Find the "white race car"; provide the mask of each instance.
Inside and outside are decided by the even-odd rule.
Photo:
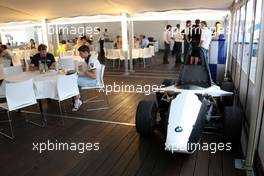
[[[225,138],[231,142],[236,142],[240,140],[241,126],[241,118],[240,114],[234,114],[238,111],[232,107],[233,103],[233,97],[234,87],[231,81],[223,81],[221,88],[213,83],[208,68],[204,65],[184,65],[181,70],[181,73],[179,79],[176,83],[166,80],[163,83],[164,87],[160,88],[156,93],[157,101],[141,101],[138,105],[136,115],[136,131],[143,136],[151,135],[158,126],[163,126],[166,134],[165,150],[178,153],[193,153],[194,149],[190,148],[190,144],[199,142],[201,136],[203,131],[206,130],[213,132],[223,132]]]

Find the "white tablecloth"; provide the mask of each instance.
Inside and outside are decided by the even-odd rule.
[[[40,72],[38,71],[34,72],[25,72],[21,73],[18,75],[7,77],[5,79],[0,87],[0,95],[5,95],[5,85],[7,81],[10,82],[16,82],[31,79],[33,79],[35,94],[37,99],[56,98],[58,97],[57,88],[57,76],[58,74],[54,71],[50,71],[46,73],[42,74],[38,73]]]
[[[124,60],[125,58],[124,51],[123,53],[122,49],[108,49],[107,51],[106,58],[109,59],[117,59]],[[132,49],[132,59],[134,59],[143,58],[144,54],[144,52],[142,48],[136,48]]]

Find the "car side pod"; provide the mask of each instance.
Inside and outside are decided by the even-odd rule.
[[[190,150],[189,149],[188,145],[189,147],[190,138],[194,129],[195,124],[199,114],[202,104],[203,103],[199,100],[197,95],[192,92],[190,92],[186,91],[179,94],[171,103],[168,122],[167,135],[165,145],[165,149],[166,151],[170,151],[172,153],[187,153],[189,154],[195,152]]]

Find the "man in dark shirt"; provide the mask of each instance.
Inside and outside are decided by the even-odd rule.
[[[189,58],[188,57],[190,53],[191,45],[191,22],[189,19],[187,22],[186,20],[186,25],[185,29],[181,30],[183,31],[181,32],[184,37],[183,39],[184,41],[184,63],[189,63],[188,59],[189,61]]]
[[[192,26],[192,43],[191,41],[192,47],[192,51],[190,64],[198,64],[199,59],[200,55],[200,48],[199,46],[201,37],[201,33],[200,20],[198,19],[196,20],[195,21],[195,25]]]
[[[54,56],[50,53],[47,52],[47,46],[43,44],[40,44],[38,47],[38,51],[40,52],[33,56],[33,58],[31,60],[31,66],[30,64],[31,70],[35,70],[39,69],[39,62],[40,60],[43,64],[47,64],[48,68],[55,68],[55,60]]]

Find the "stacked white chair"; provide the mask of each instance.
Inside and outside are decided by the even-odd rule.
[[[0,132],[0,134],[11,139],[14,139],[14,135],[13,131],[12,122],[10,115],[11,110],[12,111],[17,110],[30,106],[38,104],[36,99],[34,90],[33,85],[33,81],[31,80],[28,80],[19,82],[11,83],[6,82],[6,98],[7,102],[6,103],[2,103],[0,104],[0,108],[5,109],[7,112],[8,120],[1,122],[7,122],[9,123],[10,131],[11,135],[6,134],[8,133]],[[40,127],[44,127],[45,125],[45,118],[41,111],[40,111],[42,123],[41,124],[28,120],[27,121],[27,122]],[[41,109],[38,105],[39,110]],[[25,93],[20,93],[22,92],[27,92]]]
[[[94,103],[106,101],[106,103],[107,105],[102,107],[96,108],[90,108],[86,110],[88,111],[92,111],[108,109],[109,108],[109,104],[108,99],[106,95],[105,84],[104,85],[104,80],[103,76],[104,78],[105,65],[101,65],[101,69],[98,75],[98,72],[97,75],[97,85],[93,87],[81,87],[81,90],[99,90],[99,92],[102,92],[104,96],[103,99],[95,100],[98,96],[93,97],[83,102],[86,103]]]
[[[67,99],[68,99],[72,98],[80,94],[78,86],[77,81],[78,78],[77,73],[73,73],[75,74],[67,75],[58,75],[57,80],[57,91],[58,95],[56,99],[55,97],[54,100],[57,100],[59,105],[60,113],[62,119],[62,123],[64,126],[64,120],[62,106],[61,102]]]

